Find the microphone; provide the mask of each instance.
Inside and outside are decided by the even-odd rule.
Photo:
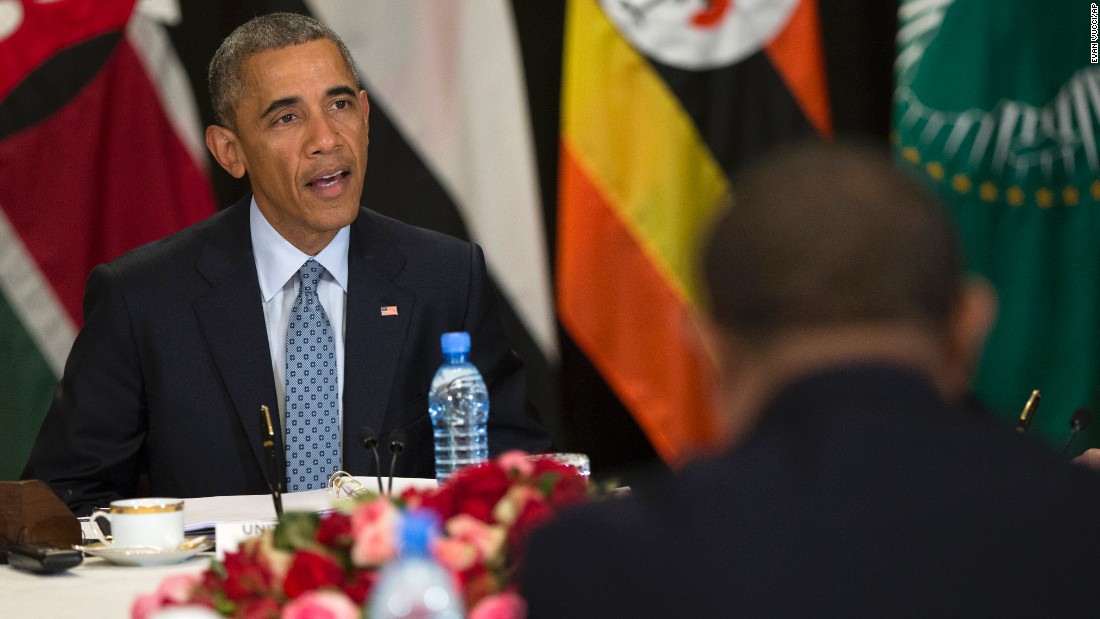
[[[1033,390],[1021,413],[1015,430],[1020,433],[1025,433],[1034,417],[1041,399],[1041,395],[1039,390]]]
[[[1066,453],[1077,434],[1085,430],[1091,422],[1091,412],[1087,409],[1082,407],[1075,410],[1070,419],[1070,434],[1063,448],[1061,453]]]
[[[406,446],[406,433],[401,429],[395,429],[389,433],[389,449],[392,454],[390,466],[387,494],[392,495],[392,488],[395,466],[398,455],[404,451]]]
[[[281,494],[285,485],[285,464],[280,467],[280,459],[275,446],[275,434],[268,407],[261,404],[259,417],[261,429],[262,444],[267,466],[267,480],[277,518],[282,516],[283,510]]]
[[[380,459],[377,447],[378,441],[372,428],[367,425],[363,425],[358,434],[358,438],[364,448],[370,450],[373,454],[376,466],[376,477],[379,495],[384,494],[380,466]]]

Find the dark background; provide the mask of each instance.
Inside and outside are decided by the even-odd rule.
[[[837,136],[854,136],[887,142],[890,124],[897,7],[897,0],[817,0],[834,130]],[[561,347],[561,368],[546,370],[549,379],[535,385],[546,425],[552,432],[560,450],[589,453],[595,473],[623,475],[637,467],[657,462],[656,454],[638,426],[565,331],[559,328]],[[558,130],[565,0],[512,0],[527,81],[548,242],[553,256],[556,238]],[[206,65],[221,40],[237,25],[258,14],[275,10],[303,11],[300,0],[241,0],[237,1],[181,0],[182,22],[170,32],[193,84],[204,124],[213,123],[206,81]],[[386,157],[372,157],[363,195],[372,194],[372,178],[389,178],[409,169],[404,160],[415,155],[398,143],[393,126],[371,120],[371,148],[386,153]],[[231,177],[210,160],[211,177],[220,206],[231,204],[247,191],[247,184]],[[461,221],[409,222],[450,231],[461,229]],[[372,195],[372,200],[400,202],[401,196]]]

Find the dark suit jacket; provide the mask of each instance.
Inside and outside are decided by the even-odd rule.
[[[146,472],[152,494],[185,497],[266,492],[259,422],[260,405],[277,410],[276,393],[249,228],[249,198],[193,226],[95,268],[89,276],[84,304],[85,325],[74,343],[60,384],[22,476],[44,480],[78,514],[118,497],[134,494],[137,477]],[[434,477],[433,441],[427,401],[430,380],[442,359],[438,340],[444,331],[469,330],[472,340],[471,361],[479,368],[490,388],[489,450],[495,454],[507,448],[546,450],[550,441],[526,411],[525,370],[510,348],[479,246],[395,221],[364,208],[351,226],[345,341],[343,468],[354,474],[373,474],[375,464],[356,436],[367,425],[381,438],[396,427],[406,430],[409,448],[397,459],[396,476]],[[381,316],[381,306],[397,305],[397,316]],[[388,452],[381,468],[388,473]]]
[[[521,583],[533,618],[554,617],[999,616],[1100,616],[1100,526],[1100,476],[1057,460],[1010,430],[943,404],[926,381],[905,371],[883,367],[853,367],[809,377],[787,388],[771,405],[756,432],[740,449],[687,468],[677,477],[634,491],[629,499],[586,505],[532,535]]]

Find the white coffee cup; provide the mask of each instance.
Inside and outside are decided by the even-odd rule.
[[[109,510],[95,510],[89,518],[94,522],[104,518],[109,522],[113,545],[119,547],[151,547],[165,549],[177,548],[181,545],[184,535],[184,503],[183,499],[167,498],[142,498],[111,501]],[[99,532],[98,538],[104,542],[109,541]]]

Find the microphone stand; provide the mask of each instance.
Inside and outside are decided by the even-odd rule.
[[[1072,415],[1070,421],[1070,433],[1068,438],[1061,451],[1062,455],[1066,453],[1078,433],[1084,431],[1089,425],[1091,421],[1091,412],[1085,408],[1078,408]]]
[[[373,454],[376,466],[376,478],[379,496],[384,494],[380,465],[380,459],[377,447],[378,441],[374,434],[373,429],[368,426],[363,426],[359,433],[359,438],[361,443],[364,448],[370,450]]]
[[[403,452],[406,446],[405,444],[406,436],[403,430],[399,429],[394,429],[389,435],[389,449],[392,454],[390,466],[388,483],[387,494],[392,495],[392,487],[395,467],[398,455]]]

